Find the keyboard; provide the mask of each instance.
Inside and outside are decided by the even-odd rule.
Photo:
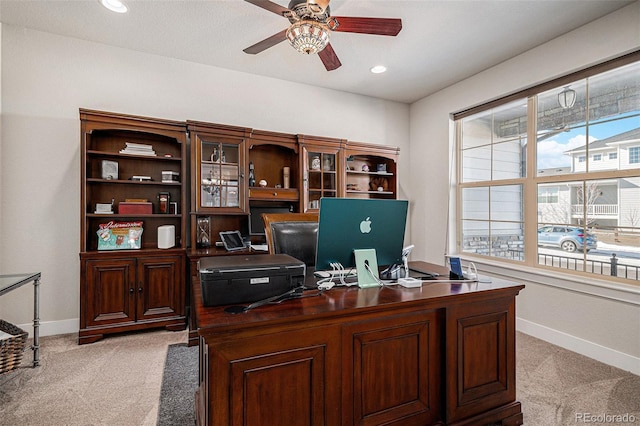
[[[348,269],[343,271],[337,270],[314,271],[314,276],[319,279],[334,278],[339,279],[341,275],[345,278],[352,278],[357,277],[357,273],[355,269]]]
[[[432,271],[410,268],[409,271],[409,276],[412,277],[420,279],[425,280],[435,279],[441,275],[437,273]]]

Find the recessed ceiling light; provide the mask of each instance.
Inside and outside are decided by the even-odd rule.
[[[119,0],[100,0],[100,2],[103,6],[112,11],[118,13],[126,13],[128,9],[126,5],[122,2]]]
[[[381,65],[379,65],[372,67],[370,70],[372,73],[377,74],[386,72],[387,68],[385,66]]]

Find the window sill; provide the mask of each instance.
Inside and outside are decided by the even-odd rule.
[[[640,306],[640,286],[615,282],[596,278],[577,276],[560,272],[529,267],[519,264],[501,262],[491,259],[479,258],[468,256],[461,256],[462,261],[474,263],[480,274],[485,274],[509,280],[521,280],[577,292],[618,301]]]

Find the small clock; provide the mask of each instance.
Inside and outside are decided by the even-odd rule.
[[[118,180],[118,163],[114,161],[104,160],[102,162],[102,178],[109,180]]]

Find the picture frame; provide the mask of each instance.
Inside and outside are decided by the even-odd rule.
[[[241,235],[239,231],[224,231],[219,233],[221,239],[226,250],[229,251],[233,251],[242,250],[247,248]]]
[[[118,166],[119,168],[118,162],[109,160],[102,160],[101,169],[101,175],[102,179],[111,180],[117,180],[119,173]]]

